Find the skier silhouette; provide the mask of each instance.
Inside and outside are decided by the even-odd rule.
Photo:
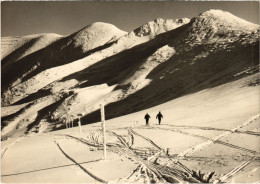
[[[161,118],[163,118],[163,116],[160,111],[159,112],[156,117],[157,120],[158,118],[159,126],[161,122]]]
[[[150,115],[147,113],[144,118],[146,121],[146,125],[150,125],[149,124]]]

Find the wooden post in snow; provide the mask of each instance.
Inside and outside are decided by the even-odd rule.
[[[105,116],[104,105],[102,104],[100,104],[101,114],[102,129],[103,131],[103,152],[104,160],[106,160],[106,135],[105,120]]]
[[[79,116],[79,123],[78,121],[79,129],[79,130],[80,135],[82,131],[81,130],[81,120]]]
[[[80,135],[82,131],[81,126],[81,120],[82,114],[78,114],[78,118],[79,120],[78,122],[79,130]]]

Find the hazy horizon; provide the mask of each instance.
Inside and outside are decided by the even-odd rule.
[[[210,9],[220,9],[231,13],[250,22],[259,24],[259,1],[232,1],[218,1],[204,2],[200,1],[186,2],[175,1],[138,2],[77,2],[67,1],[63,2],[40,1],[36,2],[1,2],[1,36],[21,36],[42,33],[54,33],[62,35],[69,35],[94,22],[104,22],[112,24],[116,26],[120,29],[128,32],[149,21],[151,21],[157,18],[174,19],[187,17],[188,18],[192,18],[196,16],[200,13],[204,12]]]

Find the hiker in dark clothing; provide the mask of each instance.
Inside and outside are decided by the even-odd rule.
[[[159,112],[156,117],[157,120],[158,118],[159,126],[161,122],[161,118],[163,118],[163,116],[160,111]]]
[[[146,125],[150,125],[149,124],[150,115],[147,113],[144,118],[146,121]]]

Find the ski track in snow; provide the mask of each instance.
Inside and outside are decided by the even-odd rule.
[[[211,138],[210,138],[203,136],[190,133],[174,129],[168,129],[164,128],[154,127],[154,128],[162,130],[177,132],[182,134],[198,138],[205,140],[207,140],[211,141],[213,139]],[[219,140],[215,140],[214,143],[222,144],[223,145],[237,149],[245,151],[251,153],[255,154],[259,154],[260,156],[260,152],[259,152],[245,148],[241,147],[225,142]],[[229,132],[231,131],[229,130],[225,130]]]
[[[1,158],[3,158],[8,149],[12,146],[13,146],[19,142],[26,137],[21,137],[17,139],[16,140],[5,147],[1,146]]]
[[[57,146],[64,156],[71,161],[82,170],[87,174],[93,178],[97,181],[102,183],[106,183],[108,182],[95,175],[84,167],[82,166],[81,165],[81,164],[76,161],[64,151],[58,142],[56,142],[56,140],[54,141]]]
[[[193,153],[201,150],[212,144],[217,143],[232,147],[238,149],[249,152],[254,154],[258,154],[259,155],[260,153],[255,151],[244,148],[243,148],[220,141],[218,140],[221,138],[226,137],[237,131],[241,128],[248,125],[258,118],[260,117],[260,114],[256,114],[258,115],[253,116],[247,120],[247,121],[240,125],[232,129],[218,135],[213,138],[207,138],[202,136],[196,135],[197,138],[198,136],[201,138],[208,139],[210,139],[202,143],[192,147],[184,151],[177,155],[177,158],[171,159],[173,158],[168,158],[170,159],[166,162],[165,166],[169,165],[172,162],[179,165],[180,166],[187,171],[191,173],[191,171],[185,166],[178,161],[185,159],[183,158]],[[160,150],[158,153],[164,152],[165,154],[164,150],[157,145],[150,139],[144,136],[137,133],[131,129],[129,129],[132,133],[141,137],[152,144],[155,147]],[[193,134],[188,133],[180,131],[180,132],[176,130],[176,132],[183,133],[185,133],[185,135],[189,135],[194,136]],[[156,154],[150,158],[154,157],[158,154]],[[235,168],[232,170],[233,171]]]
[[[217,141],[221,138],[226,137],[235,132],[239,129],[245,126],[246,126],[251,123],[256,119],[259,118],[260,114],[258,114],[250,118],[244,123],[232,129],[228,132],[225,132],[213,138],[211,138],[211,140],[206,141],[193,147],[189,148],[189,149],[184,151],[177,156],[177,158],[178,160],[183,158],[184,157],[193,153],[200,150],[205,148],[205,147],[210,145]]]
[[[177,157],[174,162],[178,162],[180,160],[184,159],[184,157],[201,150],[205,148],[211,144],[217,143],[221,144],[235,148],[240,149],[244,151],[250,152],[256,154],[260,154],[260,153],[255,151],[244,148],[243,148],[218,140],[224,137],[226,137],[236,132],[241,128],[248,125],[258,118],[260,117],[260,114],[256,114],[258,115],[253,116],[250,118],[244,123],[230,130],[226,130],[226,132],[222,133],[217,136],[216,136],[213,138],[208,138],[198,135],[192,134],[178,130],[172,130],[160,128],[156,128],[159,129],[167,130],[171,131],[175,131],[186,135],[198,137],[203,139],[207,139],[208,140],[204,142],[194,146],[184,151],[177,155]],[[134,133],[134,134],[138,135],[144,139],[148,141],[157,148],[160,149],[162,149],[152,141],[152,140],[133,131]]]
[[[1,159],[2,159],[4,155],[8,148],[4,148],[3,152],[2,150],[1,153]]]

